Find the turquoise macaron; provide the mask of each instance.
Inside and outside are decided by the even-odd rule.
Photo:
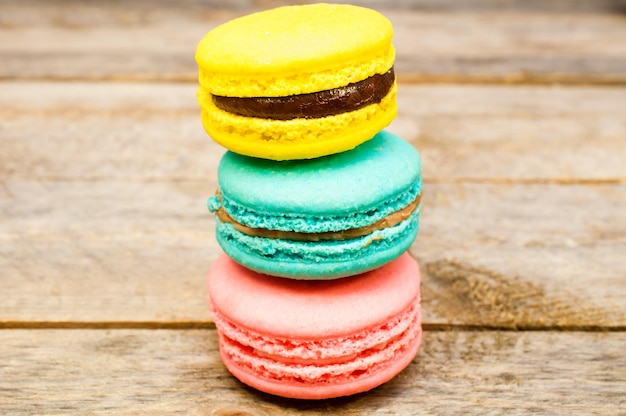
[[[236,262],[259,273],[295,279],[333,279],[359,274],[379,267],[397,258],[411,246],[418,233],[422,187],[420,155],[411,144],[384,129],[370,140],[350,151],[309,160],[273,161],[226,152],[218,167],[218,192],[208,200],[208,209],[216,214],[216,238],[224,252]]]

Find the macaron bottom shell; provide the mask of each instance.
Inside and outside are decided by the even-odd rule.
[[[224,341],[220,339],[220,355],[224,364],[230,373],[243,383],[263,392],[287,398],[310,400],[320,400],[352,395],[368,391],[377,387],[389,381],[401,372],[412,362],[419,350],[422,335],[421,324],[417,323],[416,335],[407,345],[403,345],[385,365],[374,365],[370,368],[353,370],[351,374],[343,380],[339,380],[331,378],[326,381],[307,383],[297,379],[282,380],[278,377],[270,378],[255,370],[241,365],[229,352],[229,347]],[[300,371],[306,372],[306,368]]]
[[[310,159],[351,150],[371,138],[393,121],[397,114],[396,94],[398,84],[394,84],[388,95],[379,103],[370,105],[357,110],[320,118],[298,118],[290,120],[277,120],[237,115],[217,108],[210,97],[199,91],[198,97],[202,111],[202,120],[205,131],[217,143],[238,154],[264,159],[281,160]]]
[[[347,240],[315,241],[309,242],[249,236],[236,230],[231,224],[222,222],[216,217],[216,234],[218,242],[224,251],[236,262],[259,273],[294,279],[311,280],[335,279],[358,274],[377,268],[397,258],[411,246],[418,234],[420,209],[419,207],[410,217],[395,226],[377,230],[363,237]]]

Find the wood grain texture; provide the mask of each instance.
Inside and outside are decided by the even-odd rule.
[[[0,330],[0,347],[0,413],[5,415],[56,414],[138,414],[243,415],[322,415],[331,414],[354,415],[464,414],[471,415],[498,414],[618,414],[624,411],[624,382],[626,371],[623,355],[626,337],[623,333],[475,332],[426,332],[421,350],[410,366],[392,381],[370,392],[351,397],[317,402],[287,400],[260,393],[242,385],[226,372],[219,359],[216,334],[214,330],[168,331],[92,331],[86,330],[43,331]]]
[[[372,2],[362,1],[363,5],[377,8],[390,18],[395,28],[395,43],[397,50],[397,72],[401,80],[412,82],[449,82],[611,84],[623,85],[626,81],[626,27],[620,14],[624,7],[623,2],[601,2],[561,1],[544,7],[541,3],[476,1],[460,7],[447,2],[438,5],[434,2]],[[5,1],[0,19],[0,79],[69,80],[196,81],[197,71],[193,58],[198,41],[209,30],[230,19],[252,11],[282,5],[286,2],[178,2],[164,1],[152,2],[96,3],[74,0],[69,2],[49,1]]]
[[[529,329],[547,327],[593,327],[595,322],[607,327],[624,327],[626,313],[622,300],[626,294],[624,280],[626,241],[626,217],[622,208],[626,202],[626,186],[594,186],[516,185],[488,186],[480,184],[434,185],[426,184],[419,236],[411,249],[425,271],[423,293],[429,322],[468,324],[489,327],[498,326]]]
[[[19,322],[73,321],[88,322],[150,322],[202,324],[208,320],[204,277],[219,251],[213,232],[213,220],[203,203],[216,187],[209,177],[206,181],[151,182],[6,180],[0,202],[0,211],[4,224],[0,233],[0,268],[3,272],[3,297],[0,301],[0,316],[5,326],[20,326]],[[545,185],[441,184],[426,182],[420,234],[411,250],[423,267],[424,320],[431,324],[518,328],[618,328],[626,325],[625,290],[622,271],[626,270],[626,216],[623,209],[626,198],[626,185],[567,186]]]
[[[414,144],[420,151],[424,160],[424,177],[440,181],[460,180],[575,183],[592,181],[626,183],[626,146],[623,139],[626,135],[626,88],[586,88],[426,85],[420,86],[401,84],[398,98],[399,116],[388,128]],[[89,180],[111,179],[129,181],[180,180],[214,178],[216,167],[223,150],[208,138],[202,128],[193,85],[168,84],[100,83],[18,83],[0,82],[0,142],[0,179],[8,177],[45,180]]]
[[[4,326],[205,326],[209,322],[203,278],[219,250],[213,235],[213,217],[206,211],[205,200],[217,188],[216,167],[223,151],[202,132],[192,85],[165,84],[49,83],[1,83],[0,88],[0,214],[2,218],[0,260],[6,297],[0,300],[0,320]],[[626,228],[625,201],[626,118],[619,105],[626,96],[621,89],[585,88],[403,86],[399,96],[400,116],[389,128],[414,143],[424,157],[425,194],[421,233],[412,250],[424,270],[424,305],[426,322],[431,325],[461,325],[497,328],[618,328],[625,325],[623,272]]]

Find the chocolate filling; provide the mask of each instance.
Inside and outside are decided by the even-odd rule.
[[[364,80],[334,89],[312,93],[280,97],[230,97],[213,95],[212,99],[217,107],[228,112],[243,116],[281,120],[288,120],[298,118],[319,118],[357,110],[368,105],[380,102],[387,95],[395,80],[393,67],[384,74],[376,74]]]
[[[314,233],[307,233],[291,231],[270,230],[268,229],[248,227],[236,221],[222,208],[217,210],[216,214],[221,222],[227,222],[232,224],[238,231],[248,235],[256,237],[273,238],[286,240],[305,241],[344,240],[358,238],[372,233],[377,230],[394,226],[407,219],[413,213],[420,203],[421,198],[421,194],[407,206],[370,225],[363,227],[339,231],[335,231]]]

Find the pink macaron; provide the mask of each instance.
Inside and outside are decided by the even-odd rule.
[[[375,270],[348,278],[326,281],[300,281],[259,274],[237,264],[226,255],[222,255],[215,261],[208,278],[209,302],[213,318],[218,332],[221,357],[228,370],[242,382],[259,390],[279,396],[302,399],[323,399],[350,395],[366,391],[385,383],[403,370],[414,359],[421,341],[420,280],[419,265],[406,253],[395,260]]]

